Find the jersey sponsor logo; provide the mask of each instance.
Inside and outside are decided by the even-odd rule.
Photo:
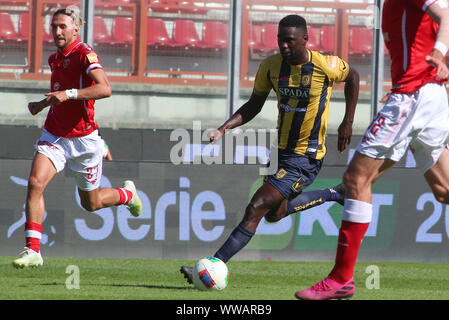
[[[307,111],[307,107],[303,107],[295,108],[292,107],[288,104],[284,104],[282,103],[278,106],[280,106],[280,110],[281,108],[285,113],[294,112],[305,112]]]
[[[96,53],[89,53],[91,54],[87,54],[87,57],[90,63],[94,63],[98,62],[98,57]]]
[[[310,89],[299,88],[285,87],[279,87],[279,92],[281,96],[287,97],[295,99],[308,99],[309,97],[309,93]]]

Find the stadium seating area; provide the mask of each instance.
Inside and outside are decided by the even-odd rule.
[[[155,59],[162,70],[176,70],[182,72],[192,73],[197,72],[192,66],[197,66],[202,76],[206,75],[210,65],[210,73],[216,73],[213,67],[227,59],[229,43],[229,1],[221,0],[213,0],[204,2],[164,0],[104,0],[95,2],[95,11],[93,27],[93,45],[102,57],[106,68],[127,75],[136,74],[140,81],[147,81],[145,75],[151,74],[150,63],[139,65],[141,54],[148,60]],[[335,0],[327,3],[307,1],[307,7],[298,8],[299,13],[303,11],[309,23],[309,48],[328,54],[337,54],[349,60],[354,57],[369,64],[373,48],[373,31],[360,23],[370,14],[355,15],[353,20],[336,21],[338,10],[346,12],[353,8],[359,9],[367,6],[369,1],[362,0],[356,4],[348,4]],[[284,10],[281,4],[290,5],[295,1],[288,0],[280,1],[276,10],[266,4],[265,0],[245,0],[243,12],[242,41],[242,61],[243,77],[252,77],[261,58],[278,51],[277,38],[277,22],[283,15],[296,12],[295,8]],[[0,0],[0,41],[2,45],[0,65],[5,67],[16,66],[17,57],[21,54],[27,68],[26,61],[34,61],[36,57],[27,57],[31,54],[27,48],[31,43],[34,30],[29,23],[35,23],[35,19],[30,19],[30,4],[24,0],[6,1]],[[40,53],[37,57],[43,61],[33,70],[26,68],[23,72],[45,73],[46,65],[45,47],[51,46],[52,38],[48,27],[52,7],[57,6],[58,0],[47,0],[37,11],[42,15],[42,44],[36,42],[35,47]],[[339,45],[340,30],[347,30],[347,48]],[[145,23],[137,18],[142,7],[148,12]],[[327,10],[329,17],[319,12],[309,11],[311,8]],[[143,34],[146,39],[146,47],[142,48],[140,38]],[[161,57],[168,57],[166,63],[161,63]],[[177,68],[169,67],[174,60]]]

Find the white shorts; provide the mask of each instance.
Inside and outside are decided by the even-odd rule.
[[[48,157],[52,162],[58,172],[64,170],[66,163],[77,182],[78,188],[84,191],[90,191],[96,189],[100,186],[100,182],[102,174],[102,162],[104,150],[104,144],[97,130],[86,136],[73,138],[56,137],[44,129],[41,138],[36,142],[35,147],[38,152]]]
[[[444,149],[449,145],[449,115],[448,98],[445,86],[433,83],[428,83],[412,94],[392,94],[384,106],[374,119],[366,131],[357,149],[361,154],[378,159],[390,159],[396,162],[400,160],[410,146],[415,158],[418,167],[424,172],[431,168],[438,160]]]

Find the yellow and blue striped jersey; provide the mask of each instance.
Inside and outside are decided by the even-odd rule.
[[[284,61],[281,54],[271,56],[262,61],[256,76],[254,87],[254,94],[265,95],[273,88],[277,95],[279,112],[277,124],[278,134],[278,149],[309,156],[316,159],[322,159],[326,152],[325,141],[329,111],[329,104],[333,83],[344,81],[348,75],[349,67],[347,63],[338,57],[320,54],[319,52],[307,50],[309,58],[307,62],[301,65],[291,65]]]

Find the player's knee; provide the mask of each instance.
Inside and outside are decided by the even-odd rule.
[[[44,183],[38,178],[34,176],[30,176],[28,180],[28,188],[33,191],[38,191],[43,192],[44,188]]]
[[[262,213],[259,207],[254,204],[255,203],[250,202],[247,206],[245,210],[245,215],[244,219],[245,221],[254,223],[258,224],[264,215],[264,213]]]
[[[344,173],[343,178],[343,183],[345,187],[346,191],[346,193],[353,193],[364,189],[370,186],[370,183],[366,177],[357,174],[351,171],[348,170]]]
[[[440,203],[449,204],[449,188],[448,188],[441,186],[438,188],[433,190],[434,195],[436,200],[440,202]]]
[[[265,215],[265,220],[270,223],[274,223],[280,221],[282,217],[277,216],[274,212],[269,212],[269,213]]]

